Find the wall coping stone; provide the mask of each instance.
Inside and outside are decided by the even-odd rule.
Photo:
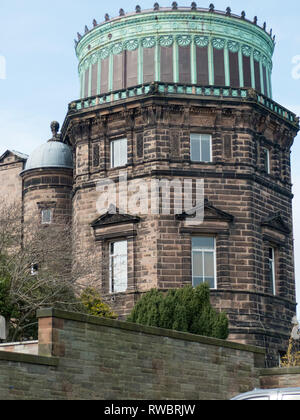
[[[54,367],[58,366],[59,360],[59,358],[53,357],[47,357],[27,354],[19,353],[8,352],[4,351],[0,351],[0,360],[8,361],[12,362],[23,363],[39,365],[54,366]]]
[[[0,344],[0,349],[4,347],[19,346],[23,346],[35,344],[39,344],[38,343],[37,339],[36,341],[31,341],[15,342],[5,342]]]
[[[219,339],[197,335],[189,333],[152,327],[131,323],[92,316],[80,313],[76,313],[68,312],[52,308],[42,309],[37,311],[37,318],[55,318],[98,325],[101,326],[147,334],[159,336],[163,336],[176,339],[201,343],[208,345],[230,348],[232,349],[265,355],[265,349],[259,347],[237,343]]]
[[[260,372],[260,376],[274,376],[293,375],[299,375],[300,373],[300,367],[280,368],[281,367],[277,368],[271,368],[261,369]]]

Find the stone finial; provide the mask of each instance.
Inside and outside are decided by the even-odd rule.
[[[244,20],[246,16],[246,12],[244,11],[242,11],[241,14],[241,18]]]
[[[50,126],[51,131],[53,136],[53,138],[56,138],[57,137],[60,126],[58,122],[57,121],[53,121]]]
[[[108,13],[106,13],[104,19],[105,17],[105,20],[106,22],[110,20],[110,17]]]
[[[155,3],[154,6],[154,11],[159,11],[160,7],[158,3]]]
[[[124,9],[121,8],[119,11],[119,16],[125,16],[125,12]]]
[[[273,37],[273,41],[275,44],[276,36],[277,35],[274,35]]]
[[[174,1],[172,4],[172,10],[177,10],[178,8],[178,3]]]
[[[75,38],[74,41],[75,47],[77,47],[78,43],[78,42]]]
[[[141,8],[138,4],[135,9],[136,11],[136,13],[141,13]]]
[[[79,32],[77,33],[78,41],[80,41],[82,37],[82,36]]]
[[[85,25],[85,33],[89,32],[89,27],[88,29],[87,25]]]
[[[256,16],[255,15],[253,22],[256,26],[258,22],[258,17]]]
[[[95,28],[98,24],[95,18],[93,21],[93,25]]]
[[[226,9],[226,16],[231,16],[231,9],[232,8],[228,7]]]
[[[270,34],[271,38],[273,35],[273,31],[271,27]]]
[[[191,10],[197,10],[197,3],[196,2],[192,2],[191,6]]]
[[[214,12],[215,11],[215,7],[214,4],[211,3],[209,6],[209,12]]]
[[[267,26],[266,22],[264,22],[263,27],[263,28],[266,32],[266,26]]]

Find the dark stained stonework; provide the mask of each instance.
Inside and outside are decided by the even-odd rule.
[[[75,112],[71,110],[67,116],[62,131],[63,137],[71,143],[76,157],[76,168],[74,172],[73,201],[74,261],[84,261],[90,268],[90,276],[96,280],[105,299],[122,318],[126,317],[141,294],[154,287],[164,290],[191,284],[191,239],[193,235],[213,234],[216,238],[217,273],[217,289],[211,292],[213,305],[228,314],[230,321],[230,340],[266,347],[268,354],[267,365],[272,366],[278,363],[278,352],[286,350],[291,320],[296,310],[292,223],[292,191],[290,167],[290,149],[298,130],[298,125],[290,122],[252,101],[209,99],[205,100],[156,94],[154,90],[150,95],[120,101],[111,106],[103,105]],[[151,180],[164,178],[169,180],[204,179],[205,189],[205,214],[204,223],[193,228],[186,226],[186,215],[144,215],[139,218],[116,215],[99,217],[96,208],[97,195],[96,186],[98,180],[106,177],[118,183],[119,168],[110,168],[110,140],[127,137],[128,147],[128,162],[125,168],[130,181],[142,179],[150,185]],[[109,294],[108,244],[113,238],[128,239],[128,289],[126,293]],[[213,163],[195,163],[190,160],[190,133],[206,133],[212,135]],[[268,250],[270,246],[276,248],[276,297],[271,292],[268,277]],[[266,173],[262,151],[266,146],[270,152],[270,174]],[[99,165],[95,165],[95,145],[99,151]],[[101,222],[110,217],[114,223],[110,225]]]

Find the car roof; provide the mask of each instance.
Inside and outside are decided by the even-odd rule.
[[[247,397],[260,396],[269,396],[280,393],[283,394],[296,394],[294,393],[300,394],[300,387],[296,388],[286,388],[266,389],[254,389],[253,391],[238,395],[231,400],[246,399]]]

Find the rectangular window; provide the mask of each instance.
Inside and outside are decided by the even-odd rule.
[[[192,237],[192,278],[193,288],[203,283],[208,283],[211,289],[216,289],[216,261],[215,238],[213,237]]]
[[[155,79],[155,63],[154,59],[155,53],[155,48],[144,48],[143,51],[143,82],[146,83],[153,82]]]
[[[271,292],[274,296],[276,293],[276,283],[275,264],[275,249],[271,247],[268,250],[268,262],[269,280],[269,284]]]
[[[265,66],[263,66],[263,73],[264,89],[264,93],[267,97],[268,93],[268,87],[267,74],[267,70]]]
[[[127,241],[121,241],[117,242],[110,243],[109,247],[109,261],[110,283],[110,293],[119,293],[127,291],[128,281],[128,268],[127,264],[128,258],[127,254],[128,250],[128,246]]]
[[[160,68],[161,76],[161,82],[173,83],[173,47],[161,47],[161,70]]]
[[[209,84],[209,78],[208,57],[208,48],[206,47],[204,48],[196,47],[196,51],[197,71],[197,84],[201,85],[205,85],[204,86]]]
[[[134,50],[136,51],[126,51],[126,59],[125,63],[126,67],[126,87],[130,87],[138,85],[138,50]]]
[[[111,168],[114,168],[124,166],[127,164],[128,155],[127,148],[127,138],[122,138],[124,139],[120,139],[112,141],[111,142],[110,147],[111,145]]]
[[[124,60],[124,52],[120,53],[122,54],[114,55],[113,60],[113,90],[120,90],[124,88]]]
[[[41,220],[42,224],[51,224],[52,222],[52,210],[50,209],[42,209],[41,216]]]
[[[104,93],[104,94],[108,92],[109,88],[109,58],[105,58],[107,59],[102,60],[101,65],[101,80],[100,84],[101,94]]]
[[[211,135],[207,134],[191,134],[191,160],[195,162],[212,162],[212,150],[211,152],[212,146]]]
[[[233,53],[229,51],[229,55],[230,75],[230,86],[233,87],[238,87],[240,86],[239,71],[239,62],[238,53]]]
[[[263,148],[262,151],[262,157],[263,161],[264,169],[267,174],[270,174],[270,153],[269,149],[265,148]]]
[[[191,51],[190,47],[179,47],[178,51],[179,57],[179,82],[185,84],[190,84],[191,82]]]
[[[225,86],[225,71],[224,54],[224,50],[219,50],[214,48],[213,52],[214,62],[214,84],[218,86]]]
[[[89,95],[89,82],[90,72],[89,68],[85,71],[84,82],[84,96],[86,99]]]
[[[91,92],[91,96],[95,96],[97,95],[98,79],[98,63],[96,63],[92,65],[92,77]]]
[[[255,87],[257,91],[261,93],[261,87],[260,70],[260,66],[259,62],[258,62],[254,60],[254,64],[255,82]]]
[[[252,85],[251,78],[251,62],[250,57],[243,56],[243,62],[244,80],[244,87],[250,87],[250,89]]]

